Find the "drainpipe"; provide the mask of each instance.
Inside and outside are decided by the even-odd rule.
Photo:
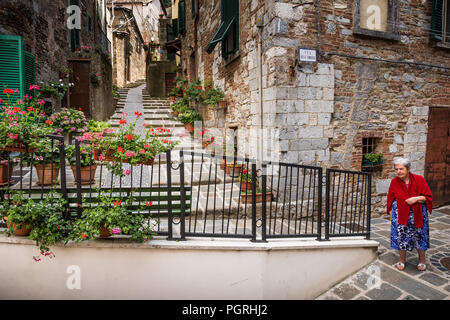
[[[262,17],[257,18],[258,36],[257,57],[258,55],[258,77],[259,97],[260,119],[260,132],[259,155],[257,163],[262,170],[263,152],[263,145],[264,138],[263,131],[264,125],[263,118],[264,114],[263,103],[263,95],[262,91],[263,87],[262,82],[262,40],[263,24]]]

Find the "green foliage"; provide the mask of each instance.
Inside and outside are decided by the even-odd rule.
[[[217,107],[218,103],[224,99],[225,95],[223,91],[218,87],[215,87],[205,91],[203,103],[207,104],[208,105],[213,108]]]
[[[133,204],[133,194],[129,197],[124,199],[112,198],[104,193],[100,193],[96,200],[90,208],[85,208],[81,218],[76,221],[74,232],[75,237],[72,239],[76,242],[89,239],[94,239],[100,235],[100,227],[103,227],[113,233],[120,233],[131,236],[131,240],[141,242],[152,238],[153,234],[149,225],[148,220],[145,216],[131,212],[127,207]],[[145,211],[145,206],[139,209]]]
[[[46,85],[45,83],[39,90],[41,95],[47,97],[54,97],[60,99],[62,99],[70,87],[70,84],[66,84],[62,82],[62,80],[58,81],[60,82],[49,81]]]
[[[72,228],[70,222],[65,220],[62,216],[66,209],[66,202],[61,195],[54,193],[47,194],[43,199],[34,199],[25,197],[25,192],[17,192],[9,195],[9,199],[4,200],[1,205],[4,213],[11,224],[6,231],[9,237],[14,233],[13,224],[15,224],[17,228],[21,228],[22,224],[26,222],[30,225],[31,231],[29,238],[36,241],[36,245],[39,246],[41,251],[45,252],[49,250],[49,246],[58,242],[63,241],[66,243],[72,238],[71,233]]]
[[[94,133],[95,132],[103,132],[104,129],[111,128],[111,124],[107,122],[101,121],[97,121],[90,119],[87,123],[87,131]]]
[[[191,110],[185,111],[185,112],[178,115],[178,120],[185,124],[187,123],[194,124],[195,121],[202,121],[202,118],[200,114],[194,110],[193,109]]]
[[[381,153],[371,153],[369,154],[365,154],[363,158],[374,164],[378,164],[382,162],[383,154]]]
[[[117,99],[120,99],[119,89],[118,86],[113,84],[112,89],[113,97]]]
[[[80,145],[80,161],[81,167],[87,167],[95,164],[95,162],[93,156],[93,147],[90,145]],[[67,145],[65,150],[66,152],[66,158],[71,166],[76,166],[76,158],[75,145]]]
[[[242,181],[251,183],[252,181],[252,175],[250,173],[249,174],[245,168],[239,176],[239,180]]]

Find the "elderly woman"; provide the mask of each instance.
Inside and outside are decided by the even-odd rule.
[[[426,270],[425,252],[429,247],[429,234],[428,215],[432,210],[432,194],[425,180],[422,176],[414,174],[410,172],[410,161],[405,158],[398,158],[394,160],[394,165],[396,176],[390,183],[387,200],[387,211],[391,217],[391,247],[396,250],[399,250],[399,260],[395,266],[400,270],[404,270],[406,261],[406,250],[411,251],[415,248],[418,252],[419,262],[417,267],[420,272]]]

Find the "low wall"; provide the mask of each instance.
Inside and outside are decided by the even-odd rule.
[[[359,239],[334,240],[323,242],[312,240],[273,240],[267,243],[253,243],[247,240],[214,240],[210,239],[179,241],[155,240],[142,244],[134,244],[121,239],[98,240],[52,247],[55,257],[41,256],[33,241],[24,238],[0,236],[0,299],[203,299],[313,299],[337,283],[373,261],[376,257],[378,242]],[[33,257],[39,256],[40,261],[36,262]]]

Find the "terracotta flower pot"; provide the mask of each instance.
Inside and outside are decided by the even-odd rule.
[[[221,170],[225,170],[225,161],[224,160],[220,160],[219,165]]]
[[[17,141],[17,143],[18,144],[1,148],[0,147],[0,151],[4,151],[19,152],[23,152],[32,153],[37,150],[36,149],[36,148],[31,149],[27,149],[25,146],[21,141]]]
[[[237,177],[240,175],[242,167],[242,164],[234,164],[230,163],[229,165],[227,162],[226,167],[226,173],[233,177]]]
[[[114,153],[113,149],[109,149],[105,152],[102,150],[98,149],[94,149],[93,152],[93,157],[95,161],[99,161],[99,157],[101,153],[102,154],[105,156],[105,160],[103,161],[112,161],[115,159],[112,157],[113,151]]]
[[[225,100],[221,100],[220,102],[219,100],[218,106],[221,108],[226,108],[227,106],[227,102]]]
[[[29,235],[31,231],[31,227],[29,223],[27,222],[23,222],[20,229],[19,229],[15,226],[17,225],[13,223],[12,227],[14,231],[13,235],[16,236],[27,236]],[[7,227],[10,228],[11,224],[11,222],[8,222],[8,218],[6,217],[4,217],[4,219],[7,223]]]
[[[241,199],[242,203],[252,204],[252,194],[250,193],[244,193],[246,194],[241,194]],[[256,203],[261,203],[263,200],[263,194],[261,193],[257,193],[256,196]],[[266,194],[266,202],[270,202],[271,200],[271,194],[272,193],[268,192]]]
[[[59,174],[59,169],[60,171],[59,165],[55,164],[35,164],[35,167],[37,172],[38,180],[37,184],[41,186],[48,186],[54,184],[55,184]],[[52,182],[52,178],[53,176],[53,180]]]
[[[174,117],[178,117],[179,113],[180,112],[174,111],[173,112]]]
[[[0,186],[6,185],[11,182],[10,181],[12,174],[13,169],[13,165],[11,165],[8,162],[4,163],[0,163]]]
[[[252,183],[250,182],[240,180],[240,190],[243,191],[251,190],[252,188]]]
[[[111,236],[113,234],[109,231],[111,230],[106,229],[103,225],[101,226],[100,227],[100,238],[107,238]]]
[[[192,132],[194,131],[194,126],[190,123],[185,123],[184,126],[187,131],[191,133]]]
[[[98,165],[94,165],[83,167],[81,167],[81,185],[87,185],[95,183],[95,174],[97,166]],[[77,181],[77,177],[76,166],[71,166],[75,181]]]

